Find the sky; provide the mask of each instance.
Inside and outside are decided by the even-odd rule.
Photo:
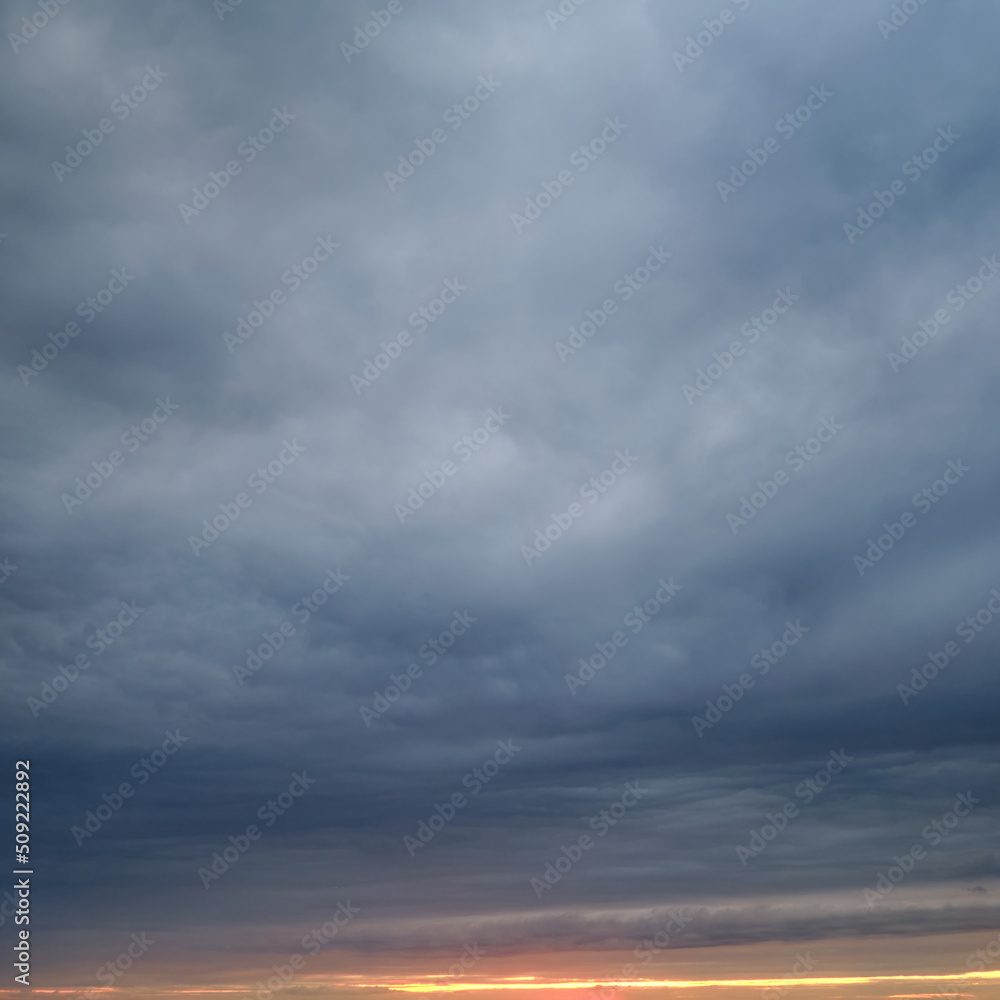
[[[3,6],[0,265],[3,301],[0,652],[4,816],[24,783],[30,795],[30,978],[0,982],[0,996],[312,998],[430,995],[757,998],[994,997],[1000,975],[998,813],[998,413],[996,9],[991,3],[650,0],[379,0],[269,4],[256,0],[17,0]],[[0,938],[9,955],[17,938],[14,874],[0,888]]]

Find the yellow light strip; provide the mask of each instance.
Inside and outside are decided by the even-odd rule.
[[[1000,971],[990,971],[935,975],[895,975],[848,977],[718,980],[643,980],[621,981],[572,980],[528,983],[505,980],[496,982],[443,984],[386,982],[363,984],[404,992],[450,992],[515,989],[594,989],[600,987],[659,988],[736,987],[756,987],[873,984],[883,982],[937,982],[1000,979]]]
[[[945,974],[915,974],[843,977],[713,980],[634,980],[626,981],[594,980],[556,980],[538,982],[536,977],[510,977],[493,982],[441,984],[422,982],[391,981],[387,982],[329,981],[322,983],[313,978],[313,985],[323,985],[329,988],[380,988],[392,991],[420,993],[445,992],[472,992],[481,990],[574,989],[596,989],[600,987],[623,987],[644,989],[663,988],[811,986],[917,982],[948,982],[993,980],[1000,979],[1000,970]],[[247,993],[249,988],[241,986],[171,989],[146,988],[137,992],[137,996],[150,993],[163,996],[199,995]],[[80,994],[80,989],[33,989],[32,993],[63,994]],[[97,987],[94,992],[125,995],[134,991]],[[23,991],[0,988],[0,997],[23,997]],[[896,994],[897,997],[937,996],[940,994]]]

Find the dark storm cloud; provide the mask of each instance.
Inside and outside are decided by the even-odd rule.
[[[856,2],[779,11],[755,0],[681,73],[673,57],[716,11],[703,5],[585,4],[553,31],[540,4],[404,3],[401,11],[349,62],[340,48],[371,15],[364,6],[237,7],[220,20],[210,4],[68,6],[3,64],[6,104],[3,240],[6,524],[0,554],[17,567],[1,585],[5,747],[37,763],[38,847],[58,869],[42,896],[67,963],[110,949],[120,932],[156,925],[175,949],[228,950],[248,925],[269,945],[294,935],[342,893],[366,909],[344,938],[367,950],[442,946],[473,917],[496,948],[631,946],[662,907],[684,902],[695,914],[688,945],[979,929],[995,919],[996,855],[988,836],[995,782],[995,623],[962,640],[955,627],[988,603],[996,575],[993,289],[955,294],[1000,248],[995,241],[992,9],[926,7],[886,40],[875,23],[886,11]],[[863,912],[861,891],[967,788],[984,802],[895,895],[915,903]],[[856,762],[747,869],[734,850],[842,746]],[[652,790],[566,879],[537,900],[528,883],[634,780]],[[207,891],[195,874],[304,769],[318,783]],[[81,847],[69,831],[178,727],[190,741]],[[403,842],[494,752],[499,739],[524,747],[412,860]],[[950,640],[962,653],[905,705],[897,687]],[[944,307],[949,323],[896,373],[885,355]],[[852,244],[843,229],[898,177],[907,190]],[[115,128],[61,180],[50,165],[108,116]],[[854,560],[907,511],[916,524],[861,576]],[[779,150],[723,202],[718,186],[771,136]],[[629,641],[574,694],[565,679],[621,632]],[[458,613],[476,619],[434,663],[420,652]],[[915,181],[903,169],[941,130],[959,135]],[[751,658],[780,640],[792,622],[808,631],[763,674]],[[91,638],[131,601],[144,610],[111,645]],[[789,137],[776,126],[821,87],[832,93]],[[376,702],[412,662],[422,671],[384,712]],[[649,621],[637,615],[664,579],[680,589]],[[437,148],[400,181],[384,175],[428,141]],[[600,328],[562,361],[555,347],[600,315]],[[246,678],[248,655],[278,635],[282,647]],[[148,93],[122,118],[112,102],[145,79]],[[302,616],[331,569],[349,580]],[[527,564],[523,550],[560,522],[562,534]],[[39,372],[23,375],[35,352],[66,342]],[[398,507],[429,481],[435,490],[400,520]],[[950,461],[970,470],[934,495]],[[479,86],[479,107],[445,117]],[[76,506],[76,479],[102,479]],[[208,520],[240,514],[212,540]],[[525,200],[550,197],[528,226]],[[710,702],[722,719],[697,733]],[[490,409],[508,416],[483,438]]]

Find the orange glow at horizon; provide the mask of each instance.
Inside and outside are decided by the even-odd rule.
[[[547,990],[594,989],[603,987],[640,989],[689,988],[709,988],[867,985],[883,983],[937,983],[1000,979],[1000,970],[938,974],[913,974],[836,977],[699,980],[641,980],[621,981],[586,979],[538,981],[538,976],[506,977],[500,980],[449,984],[398,980],[371,982],[360,976],[351,976],[336,981],[322,977],[310,977],[310,985],[332,988],[379,988],[391,991],[419,993],[448,992],[469,992],[499,990]],[[247,993],[247,987],[230,985],[204,988],[156,989],[155,994],[163,996],[201,995]],[[942,997],[969,997],[973,994],[957,993],[906,993],[889,995],[897,1000]],[[80,989],[34,989],[33,993],[80,995]],[[131,991],[99,986],[94,992],[126,995]],[[0,988],[0,997],[23,997],[23,992]]]
[[[395,991],[420,993],[427,992],[473,992],[482,990],[529,989],[594,989],[600,987],[633,988],[764,987],[869,984],[903,982],[937,982],[971,980],[1000,979],[1000,971],[986,971],[936,975],[926,974],[913,974],[843,977],[787,978],[715,980],[662,980],[598,981],[593,979],[579,980],[554,980],[543,982],[524,982],[525,976],[490,982],[469,982],[446,984],[423,982],[408,983],[398,981],[350,984],[356,986],[375,986]]]

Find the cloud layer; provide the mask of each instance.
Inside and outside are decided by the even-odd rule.
[[[996,625],[997,349],[993,335],[997,245],[994,8],[922,6],[904,21],[860,1],[785,9],[739,0],[728,15],[692,2],[544,6],[393,3],[373,28],[369,6],[326,3],[293,9],[171,1],[152,10],[103,0],[66,7],[4,59],[3,302],[4,451],[3,740],[7,756],[33,759],[36,851],[45,861],[43,953],[53,980],[93,986],[90,965],[133,931],[156,929],[169,944],[157,960],[285,948],[344,898],[364,909],[339,940],[370,954],[461,947],[469,931],[505,953],[634,948],[678,904],[694,913],[683,947],[987,930],[996,923]],[[871,909],[861,895],[899,855],[922,843],[927,856]],[[197,872],[254,823],[263,835],[206,890]],[[136,794],[78,846],[71,830],[126,781]],[[736,851],[790,801],[799,811],[747,864]],[[923,832],[969,791],[982,801],[934,846]],[[594,844],[541,894],[531,884],[588,831]],[[628,781],[648,789],[603,832],[589,821],[621,799]],[[281,813],[267,806],[303,771],[317,782]],[[188,739],[155,770],[141,764],[176,731]],[[852,761],[805,795],[836,750]],[[10,32],[37,9],[24,4],[4,15]],[[437,815],[441,825],[419,849],[406,846]],[[498,740],[520,748],[498,762]]]

